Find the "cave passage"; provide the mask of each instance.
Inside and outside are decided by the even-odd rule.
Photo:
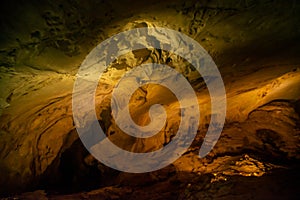
[[[300,1],[240,0],[219,1],[215,0],[172,0],[160,1],[114,0],[108,1],[86,0],[58,1],[48,0],[43,3],[37,0],[27,1],[9,0],[0,6],[0,138],[0,198],[9,199],[221,199],[299,199],[300,125]],[[115,58],[102,74],[94,95],[97,120],[90,126],[101,126],[107,138],[94,134],[86,136],[92,138],[89,145],[91,149],[111,142],[126,151],[139,153],[154,152],[170,144],[180,127],[180,116],[184,115],[177,98],[168,88],[155,84],[146,84],[137,88],[130,97],[129,106],[130,115],[136,124],[144,126],[151,122],[151,105],[161,104],[166,114],[166,122],[156,134],[148,138],[138,138],[128,135],[117,125],[112,113],[112,94],[119,80],[131,70],[143,64],[155,63],[164,64],[181,74],[192,87],[199,105],[200,117],[196,136],[187,151],[179,158],[165,167],[156,171],[136,174],[118,171],[105,165],[92,156],[78,136],[72,111],[72,94],[78,70],[88,54],[100,43],[116,34],[141,27],[161,27],[177,31],[197,41],[214,61],[223,79],[226,92],[227,109],[225,123],[220,138],[207,156],[199,159],[199,150],[213,117],[211,98],[206,83],[214,81],[216,77],[202,77],[193,65],[180,55],[157,48],[141,48]],[[102,55],[108,55],[114,50],[122,50],[125,44],[123,40],[116,40],[112,49],[104,51]],[[151,40],[159,43],[159,39],[153,36]]]

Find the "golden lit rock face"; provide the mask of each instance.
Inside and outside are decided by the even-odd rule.
[[[143,197],[149,199],[203,199],[207,198],[220,199],[245,198],[296,197],[299,184],[299,135],[300,65],[299,61],[300,43],[300,4],[296,2],[276,1],[179,1],[151,1],[147,2],[128,0],[122,2],[114,1],[48,1],[43,5],[38,2],[11,2],[1,7],[0,60],[0,151],[0,195],[9,196],[14,192],[19,193],[38,190],[32,193],[20,194],[20,198],[34,197],[47,198],[57,191],[62,193],[73,192],[71,198],[80,199],[83,195],[87,198],[122,198],[126,199]],[[79,139],[74,124],[72,114],[72,91],[76,72],[85,57],[97,44],[116,33],[138,27],[156,27],[171,28],[186,34],[200,43],[209,53],[217,64],[224,80],[227,97],[227,110],[226,123],[220,139],[208,156],[202,159],[198,157],[199,148],[204,138],[211,115],[209,94],[203,79],[186,60],[169,52],[156,49],[143,49],[118,57],[102,76],[95,94],[96,102],[95,106],[99,123],[109,139],[123,149],[134,152],[147,152],[157,150],[170,142],[176,133],[180,120],[177,98],[166,88],[153,84],[146,85],[135,91],[130,100],[130,113],[136,124],[143,125],[149,124],[149,107],[157,102],[163,104],[167,114],[167,123],[159,133],[147,139],[135,138],[124,133],[116,125],[111,113],[111,95],[115,85],[126,72],[141,64],[155,62],[168,65],[182,74],[191,84],[197,96],[201,113],[198,134],[189,150],[170,166],[155,172],[140,174],[131,174],[114,171],[95,160],[85,149]],[[65,199],[71,196],[53,195],[53,199]],[[84,190],[90,191],[86,193],[79,193]],[[253,197],[253,189],[257,196]]]
[[[114,119],[108,131],[108,135],[110,135],[110,140],[120,147],[129,151],[136,152],[144,152],[154,151],[159,149],[170,142],[171,138],[175,135],[178,130],[178,126],[180,122],[180,111],[178,103],[176,98],[172,92],[168,89],[162,86],[150,84],[148,84],[138,90],[133,94],[129,105],[130,111],[133,121],[137,124],[141,126],[145,126],[149,124],[150,120],[149,115],[149,108],[153,105],[159,103],[163,105],[166,110],[167,116],[167,120],[170,124],[166,124],[164,128],[152,137],[144,139],[142,138],[136,138],[129,136],[117,127],[114,121]]]

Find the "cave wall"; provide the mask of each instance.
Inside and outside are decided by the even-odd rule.
[[[42,4],[38,1],[13,1],[1,4],[0,67],[0,113],[1,140],[0,165],[1,175],[0,184],[3,191],[13,191],[26,189],[39,184],[39,181],[47,176],[59,175],[60,160],[78,139],[73,120],[71,105],[73,84],[77,70],[87,54],[99,43],[118,32],[142,26],[154,26],[170,28],[188,35],[200,43],[212,57],[218,66],[224,80],[227,94],[228,108],[226,122],[234,125],[224,131],[224,136],[220,143],[221,147],[216,147],[214,155],[237,154],[242,153],[238,146],[245,143],[246,149],[256,152],[267,152],[271,155],[293,159],[298,159],[299,147],[298,117],[295,105],[300,96],[300,72],[299,68],[300,32],[300,4],[296,1],[242,1],[238,0],[222,1],[152,1],[142,2],[130,0],[120,2],[114,1],[46,1]],[[103,86],[96,95],[97,101],[102,102],[97,111],[100,122],[111,136],[111,140],[126,149],[135,144],[135,150],[144,151],[159,147],[170,140],[172,130],[176,124],[176,116],[170,118],[168,126],[154,140],[146,142],[129,138],[116,128],[110,116],[109,106],[112,88],[116,82],[116,77],[121,77],[123,73],[137,64],[139,59],[147,56],[164,61],[167,55],[153,50],[134,55],[126,55],[114,63],[103,78]],[[207,91],[201,87],[197,92],[200,104],[201,118],[200,133],[204,130],[210,118],[210,105]],[[280,123],[276,127],[269,125],[269,112],[275,112],[274,123]],[[148,88],[148,93],[154,93],[154,99],[165,91]],[[226,141],[226,135],[236,140],[237,147]],[[266,138],[275,137],[276,143],[269,144]],[[275,100],[284,100],[282,104],[269,103]],[[143,91],[135,95],[145,98]],[[262,122],[252,128],[251,123]],[[74,163],[79,163],[87,157],[83,155],[81,160]],[[230,150],[221,145],[232,146]],[[187,166],[178,165],[181,170]],[[78,147],[77,153],[84,151]],[[196,81],[195,87],[202,82]],[[190,70],[185,76],[191,76]]]

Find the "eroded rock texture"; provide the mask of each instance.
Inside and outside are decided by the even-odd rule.
[[[299,185],[300,81],[300,62],[299,58],[300,46],[300,4],[296,1],[256,1],[252,0],[208,1],[136,1],[132,0],[118,1],[49,1],[43,3],[39,1],[25,2],[12,1],[1,4],[0,65],[0,173],[0,191],[3,197],[25,199],[203,199],[240,199],[297,198]],[[125,72],[141,64],[154,62],[166,64],[183,74],[193,87],[198,99],[201,113],[198,134],[189,150],[170,166],[155,172],[140,174],[129,174],[116,171],[105,166],[92,157],[82,144],[75,129],[72,113],[72,91],[77,70],[87,54],[102,41],[119,32],[137,27],[162,27],[174,29],[188,35],[200,43],[212,57],[216,63],[224,80],[227,97],[227,113],[225,127],[217,144],[207,157],[200,159],[198,153],[210,120],[210,99],[204,80],[187,61],[177,55],[157,49],[142,49],[122,56],[114,61],[101,78],[96,94],[96,109],[99,123],[110,140],[124,149],[136,152],[147,152],[161,148],[172,140],[180,122],[178,112],[178,103],[172,93],[165,88],[155,85],[147,85],[137,90],[131,98],[131,116],[137,124],[143,125],[149,122],[148,108],[155,103],[164,103],[168,117],[167,123],[159,133],[148,139],[130,137],[117,127],[111,113],[111,94],[115,85]],[[95,137],[95,144],[102,140]]]

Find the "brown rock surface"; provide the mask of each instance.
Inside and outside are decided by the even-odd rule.
[[[0,194],[7,199],[200,199],[241,199],[296,198],[299,194],[299,145],[300,121],[299,117],[300,83],[300,62],[299,58],[300,46],[300,4],[296,1],[242,1],[238,0],[222,1],[213,0],[209,1],[142,1],[126,0],[121,3],[117,0],[107,1],[46,1],[42,4],[38,1],[12,1],[1,5],[0,67]],[[164,88],[154,85],[145,86],[136,91],[131,100],[131,114],[136,123],[143,125],[149,122],[148,109],[152,104],[162,100],[168,115],[168,123],[157,135],[148,139],[137,139],[123,133],[116,125],[111,115],[110,102],[113,87],[125,72],[142,63],[158,62],[167,64],[182,73],[191,83],[197,95],[201,113],[198,134],[190,149],[181,157],[171,165],[156,172],[135,175],[116,171],[105,166],[94,159],[83,146],[75,129],[72,113],[72,91],[76,73],[85,56],[100,42],[121,31],[146,26],[151,27],[156,26],[174,29],[186,34],[200,43],[214,59],[223,77],[227,96],[227,113],[225,126],[221,136],[215,147],[207,157],[199,159],[198,152],[210,120],[210,98],[203,79],[184,59],[170,53],[155,49],[144,49],[124,55],[117,59],[103,75],[96,93],[96,108],[99,122],[110,140],[124,149],[139,152],[146,152],[155,150],[170,142],[178,128],[179,118],[176,98]]]

